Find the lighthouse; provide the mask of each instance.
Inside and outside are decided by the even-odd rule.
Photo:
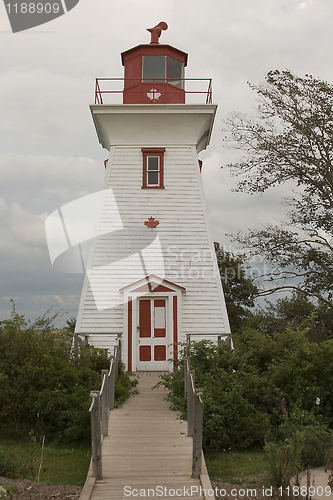
[[[190,335],[191,340],[212,340],[225,339],[231,334],[223,292],[212,240],[210,236],[201,177],[201,163],[197,155],[209,145],[217,105],[212,104],[211,80],[197,80],[207,85],[204,91],[190,93],[186,86],[197,83],[185,79],[188,54],[174,47],[160,43],[160,37],[168,24],[162,22],[149,30],[151,38],[150,43],[137,45],[121,54],[124,74],[120,103],[114,103],[119,93],[112,88],[120,79],[96,79],[95,103],[90,107],[99,142],[109,153],[105,166],[105,177],[100,197],[95,233],[81,297],[76,327],[78,337],[96,347],[107,349],[121,339],[123,361],[129,371],[172,371],[182,345]]]

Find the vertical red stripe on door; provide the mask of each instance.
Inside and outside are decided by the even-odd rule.
[[[177,296],[174,296],[173,299],[173,338],[174,348],[174,352],[173,356],[174,360],[177,360],[178,356],[178,344],[177,346],[178,341],[178,337],[177,318],[178,313],[177,308]]]
[[[145,338],[151,337],[151,303],[150,299],[141,299],[139,302],[139,326],[140,328],[139,337],[144,338]]]

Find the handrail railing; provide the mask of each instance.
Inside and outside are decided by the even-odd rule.
[[[192,477],[199,478],[202,470],[202,440],[203,418],[203,389],[195,388],[195,371],[190,369],[190,347],[191,335],[186,335],[186,344],[184,348],[184,388],[185,396],[187,396],[187,435],[193,437]],[[222,342],[227,341],[231,343],[231,349],[233,349],[231,333],[227,333],[223,335],[217,335],[217,340],[218,346]],[[222,340],[223,336],[226,340]]]
[[[185,348],[186,352],[184,358],[184,377],[185,389],[187,396],[187,435],[193,437],[192,473],[192,477],[199,478],[202,470],[202,438],[203,416],[203,389],[195,388],[195,371],[190,369],[189,346],[189,340]]]
[[[114,400],[115,380],[118,375],[118,363],[121,355],[120,350],[120,342],[118,342],[118,346],[114,346],[114,354],[110,356],[110,365],[109,370],[102,370],[101,375],[101,387],[100,391],[90,391],[91,404],[89,410],[91,414],[91,421],[92,467],[92,476],[98,480],[102,478],[102,467],[101,438],[108,435],[108,419],[109,411],[114,409]]]
[[[96,78],[95,93],[95,104],[104,104],[103,100],[103,96],[111,94],[122,94],[124,91],[128,94],[142,94],[142,89],[136,89],[135,86],[144,83],[154,84],[163,83],[170,83],[172,86],[171,79],[164,79],[152,78],[148,80],[134,79],[130,79],[126,78],[126,83],[133,83],[132,87],[124,89],[110,90],[109,89],[105,90],[101,88],[102,82],[125,82],[125,78]],[[206,104],[212,104],[212,79],[204,79],[184,78],[182,79],[174,79],[178,82],[182,82],[182,87],[173,86],[177,89],[178,88],[185,91],[185,95],[192,94],[206,94]],[[207,85],[207,90],[191,90],[185,89],[185,82],[195,82],[197,83],[202,82]],[[163,90],[163,92],[173,94],[175,90],[171,88],[168,90]]]

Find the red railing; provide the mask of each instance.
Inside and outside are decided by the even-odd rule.
[[[189,95],[204,94],[206,97],[205,104],[212,104],[212,79],[195,79],[189,78],[187,79],[174,79],[178,82],[182,82],[182,88],[171,84],[173,88],[169,90],[163,89],[163,93],[174,93],[174,89],[184,88],[185,96]],[[104,90],[105,82],[112,82],[112,86],[118,82],[124,82],[124,78],[96,78],[95,95],[95,104],[104,104],[103,100],[103,96],[108,95],[121,94],[124,92],[124,88],[113,90],[108,89]],[[135,79],[126,79],[126,83],[133,83],[133,87],[125,89],[125,93],[130,93],[137,94],[142,93],[142,89],[135,89],[135,85],[138,85],[142,83],[147,83],[152,84],[157,83],[171,83],[170,79],[166,82],[166,80],[158,79],[141,80]],[[186,86],[191,86],[192,82],[195,82],[201,86],[205,86],[205,90],[193,90],[185,89],[185,81],[188,85]]]

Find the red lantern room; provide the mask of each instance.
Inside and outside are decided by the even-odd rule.
[[[151,33],[151,40],[150,44],[141,44],[122,53],[122,63],[124,67],[124,81],[123,104],[185,104],[184,73],[184,69],[187,64],[187,54],[169,45],[160,44],[159,40],[162,30],[166,30],[168,26],[165,22],[161,22],[155,27],[147,30]]]

